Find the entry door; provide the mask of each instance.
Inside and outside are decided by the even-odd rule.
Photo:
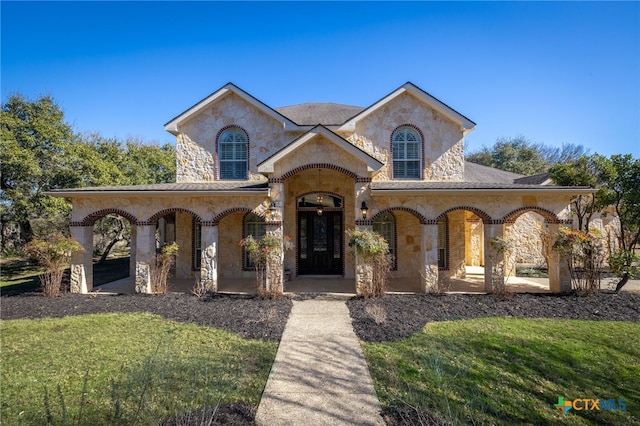
[[[327,275],[342,274],[343,239],[342,222],[342,211],[324,211],[320,217],[315,211],[300,211],[298,215],[298,274],[306,274]]]

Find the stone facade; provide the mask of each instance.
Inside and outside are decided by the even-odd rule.
[[[474,123],[409,82],[354,117],[343,117],[343,124],[319,115],[317,125],[299,125],[230,83],[168,123],[165,128],[177,137],[177,183],[132,187],[89,188],[56,192],[73,203],[72,232],[88,250],[74,257],[72,269],[72,290],[83,293],[92,290],[91,231],[95,219],[110,213],[118,213],[132,223],[132,268],[138,292],[150,292],[149,270],[155,259],[157,232],[167,214],[175,219],[175,240],[181,248],[175,270],[177,278],[198,279],[215,292],[220,280],[253,279],[255,272],[244,267],[242,248],[237,244],[244,236],[244,218],[251,212],[265,219],[267,232],[288,235],[298,246],[284,255],[283,268],[291,271],[292,278],[325,271],[358,281],[364,279],[365,269],[353,256],[343,233],[350,228],[370,229],[377,217],[386,212],[392,212],[397,267],[390,274],[390,279],[414,284],[426,291],[450,279],[464,277],[466,266],[486,266],[490,271],[493,253],[487,239],[505,236],[512,239],[519,251],[512,252],[517,261],[536,260],[531,230],[543,222],[528,219],[530,211],[553,229],[570,222],[568,205],[571,192],[545,187],[492,182],[467,184],[465,180],[464,134],[474,129]],[[400,182],[394,190],[375,187],[375,183],[394,183],[391,156],[393,132],[400,126],[411,126],[421,137],[421,179]],[[231,127],[241,128],[248,137],[247,181],[220,180],[216,145],[222,132]],[[311,227],[303,229],[299,217],[313,217],[313,199],[318,193],[335,204],[322,205],[332,217],[332,231]],[[557,255],[551,259],[552,290],[566,290],[568,280]],[[303,236],[313,243],[312,250],[304,253],[298,244]],[[447,220],[446,237],[438,234],[438,221]],[[316,262],[311,270],[301,268],[303,256],[307,265]],[[446,265],[439,265],[437,258],[445,253]],[[484,277],[487,290],[492,277]],[[446,241],[446,247],[439,246],[438,241]],[[366,218],[360,209],[367,207]]]

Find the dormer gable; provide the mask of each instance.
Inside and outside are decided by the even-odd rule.
[[[337,130],[339,132],[353,132],[356,128],[356,123],[364,119],[400,96],[406,93],[413,95],[429,106],[453,121],[459,124],[463,135],[475,129],[475,123],[463,115],[428,93],[410,82],[407,82],[394,91],[352,117],[343,123]]]
[[[232,83],[228,83],[165,124],[165,130],[177,136],[180,134],[180,126],[198,115],[212,105],[233,93],[240,98],[265,114],[282,123],[283,128],[286,130],[298,128],[296,123],[265,104]]]

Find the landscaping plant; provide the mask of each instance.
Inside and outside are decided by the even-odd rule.
[[[347,233],[350,238],[349,246],[354,248],[358,264],[357,267],[361,269],[363,278],[358,280],[356,290],[358,294],[366,298],[382,296],[386,291],[387,273],[390,269],[391,261],[388,243],[384,237],[378,233],[370,230],[347,230]]]
[[[168,280],[171,267],[174,263],[179,250],[177,243],[173,242],[172,244],[164,246],[159,254],[156,258],[156,264],[151,269],[151,280],[152,292],[155,294],[166,294],[168,290]]]
[[[289,236],[283,236],[278,233],[271,233],[271,232],[258,239],[256,239],[251,235],[241,240],[239,244],[246,249],[255,267],[257,292],[262,298],[276,299],[283,295],[283,261],[284,251],[289,250],[293,248],[293,244]]]
[[[25,246],[25,251],[41,265],[45,268],[45,271],[39,275],[42,291],[45,297],[56,297],[60,294],[62,285],[62,280],[65,270],[69,265],[71,257],[73,254],[83,250],[81,246],[75,239],[63,236],[62,234],[54,234],[44,239],[35,239]]]
[[[572,288],[578,295],[585,295],[594,294],[598,292],[600,288],[600,276],[604,261],[604,251],[603,240],[597,230],[592,230],[588,233],[578,230],[572,230],[568,228],[561,228],[553,247],[555,250],[560,252],[566,259],[571,278]]]

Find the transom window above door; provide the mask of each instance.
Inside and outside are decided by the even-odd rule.
[[[246,133],[238,127],[230,127],[222,132],[218,138],[218,148],[219,178],[225,180],[240,180],[247,179],[248,171],[248,137]]]
[[[410,126],[401,126],[395,130],[392,136],[393,172],[393,178],[402,179],[421,179],[422,138],[417,130]]]

